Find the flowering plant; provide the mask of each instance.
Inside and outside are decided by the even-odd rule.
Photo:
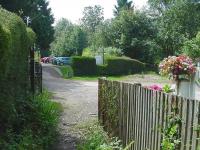
[[[162,87],[158,85],[154,85],[148,86],[146,88],[156,91],[165,92],[166,93],[170,93],[174,91],[174,90],[171,86],[166,84],[167,85],[165,85]]]
[[[177,80],[181,78],[181,76],[187,79],[188,79],[196,72],[196,68],[191,59],[188,56],[182,55],[177,57],[175,56],[170,56],[162,61],[159,66],[161,76],[162,75],[169,76],[169,78]]]

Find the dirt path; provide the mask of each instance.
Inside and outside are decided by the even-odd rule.
[[[70,130],[70,128],[80,123],[88,120],[91,118],[97,117],[97,95],[98,91],[97,82],[87,82],[81,81],[65,80],[60,77],[59,73],[55,70],[54,66],[45,64],[44,66],[43,64],[43,84],[49,91],[53,93],[54,97],[54,100],[62,104],[64,110],[63,111],[60,122],[59,127],[60,136],[58,141],[53,149],[56,150],[76,150],[75,146],[78,139],[78,135],[74,133]]]

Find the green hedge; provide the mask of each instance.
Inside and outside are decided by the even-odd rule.
[[[96,75],[97,68],[96,67],[96,62],[95,58],[89,57],[84,57],[76,56],[72,58],[72,68],[74,72],[74,75],[77,76],[92,75]]]
[[[16,15],[1,8],[0,9],[0,136],[1,138],[4,134],[7,135],[9,134],[5,132],[11,132],[11,128],[13,130],[17,129],[17,130],[21,129],[24,122],[24,118],[26,108],[25,107],[25,102],[28,96],[29,86],[30,88],[29,81],[29,64],[28,59],[30,46],[32,45],[34,34],[30,29],[26,29],[26,26],[21,18]]]
[[[104,66],[98,66],[98,73],[101,75],[126,75],[130,74],[139,73],[145,70],[145,64],[137,60],[132,59],[123,57],[111,57],[106,59],[106,65]]]

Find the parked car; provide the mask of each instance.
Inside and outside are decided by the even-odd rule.
[[[55,65],[57,64],[57,59],[56,61],[57,57],[51,57],[50,62],[51,63]]]
[[[57,57],[57,65],[70,65],[72,61],[70,57]]]
[[[50,62],[50,58],[48,57],[43,57],[42,59],[41,57],[41,62],[45,63],[49,63]]]

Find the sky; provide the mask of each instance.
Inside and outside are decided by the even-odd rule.
[[[65,18],[73,22],[74,23],[78,23],[79,20],[82,16],[82,14],[84,7],[98,5],[102,6],[104,9],[104,18],[107,19],[111,18],[113,17],[113,13],[114,5],[116,5],[116,1],[118,0],[47,0],[49,1],[49,5],[52,10],[52,14],[53,13],[55,18],[55,22],[62,18]],[[134,0],[134,6],[138,9],[142,8],[145,4],[146,4],[147,0]]]

